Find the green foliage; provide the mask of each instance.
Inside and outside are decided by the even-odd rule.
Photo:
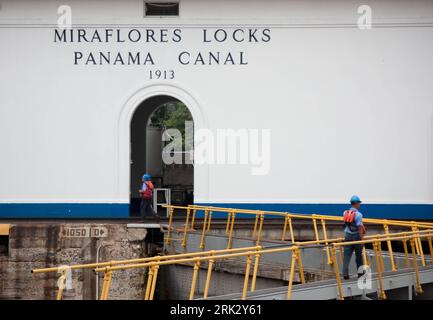
[[[183,143],[185,146],[185,121],[193,121],[192,116],[190,112],[186,106],[181,102],[169,102],[162,105],[152,114],[151,118],[150,125],[163,128],[164,130],[169,129],[175,129],[179,130],[182,134],[182,141],[179,141],[179,143]]]

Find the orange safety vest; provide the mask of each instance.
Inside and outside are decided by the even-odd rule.
[[[345,210],[344,213],[343,218],[345,225],[346,226],[353,232],[357,232],[359,228],[358,227],[356,224],[355,220],[356,212],[353,210]]]
[[[152,182],[150,181],[146,181],[145,183],[147,188],[146,189],[143,193],[142,191],[142,197],[145,199],[151,199],[153,195],[153,191],[154,187]]]

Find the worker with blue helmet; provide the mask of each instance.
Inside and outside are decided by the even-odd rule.
[[[153,208],[153,200],[154,186],[151,180],[151,176],[149,174],[145,173],[142,177],[142,181],[143,183],[141,188],[139,192],[141,196],[140,211],[141,216],[143,220],[148,217],[151,218],[156,219],[158,222],[159,218]]]
[[[360,200],[359,196],[355,195],[353,195],[350,200],[350,202],[351,204],[362,203],[361,198]]]
[[[359,196],[353,195],[350,199],[351,209],[344,211],[344,220],[345,226],[344,230],[345,236],[345,241],[357,241],[362,240],[365,234],[365,228],[362,221],[363,217],[362,213],[359,210],[362,202]],[[363,245],[361,244],[353,244],[344,246],[343,273],[344,279],[349,279],[349,266],[350,262],[353,252],[355,252],[356,262],[357,267],[358,277],[364,273],[363,266],[363,255],[362,257]]]

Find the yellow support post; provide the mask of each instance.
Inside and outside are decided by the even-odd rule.
[[[252,237],[254,238],[256,235],[258,223],[259,217],[259,213],[257,213],[256,212],[254,225]]]
[[[315,217],[317,215],[313,214],[312,217],[314,218],[312,218],[314,229],[315,237],[316,241],[320,241],[320,238],[318,230],[317,221]],[[323,251],[322,253],[322,258],[323,256]]]
[[[419,233],[418,235],[415,239],[416,243],[418,243],[419,250],[419,254],[421,258],[421,263],[424,268],[426,266],[424,254],[422,244],[421,237],[420,239]],[[419,230],[416,226],[415,231],[419,232]]]
[[[191,223],[191,229],[195,229],[195,223],[196,213],[197,209],[195,208],[193,208],[193,211]]]
[[[212,210],[209,210],[208,220],[207,231],[210,231],[211,224],[212,218]]]
[[[419,247],[419,243],[417,241],[415,242],[416,250],[417,255],[420,255]],[[414,232],[416,232],[418,230],[415,224],[416,223],[413,223],[412,230]]]
[[[341,278],[339,270],[336,252],[336,248],[334,245],[332,248],[332,255],[334,270],[336,278],[337,283],[338,297],[339,300],[344,300],[344,296],[343,294]]]
[[[189,298],[189,300],[193,300],[194,298],[195,291],[198,274],[198,273],[200,266],[200,260],[196,259],[195,259],[193,272],[192,281]]]
[[[305,277],[303,267],[301,252],[299,248],[296,249],[297,253],[297,259],[299,272],[300,274],[301,282],[303,285],[306,281],[305,282]]]
[[[149,300],[153,300],[156,287],[157,278],[158,274],[159,266],[157,263],[154,268],[154,273],[152,279],[152,285],[150,293]]]
[[[170,207],[169,212],[169,222],[168,227],[166,240],[166,244],[170,244],[171,242],[171,232],[172,224],[174,209],[173,207]]]
[[[251,292],[254,292],[255,290],[256,281],[259,265],[260,257],[260,253],[256,253],[255,256],[254,266],[252,279],[251,284]]]
[[[259,229],[258,231],[256,245],[258,246],[260,243],[261,238],[263,229],[264,218],[264,214],[262,211],[260,214],[260,220]]]
[[[430,257],[433,259],[433,248],[432,237],[428,237],[428,242],[430,253]],[[433,262],[433,261],[432,259],[432,264]]]
[[[379,243],[378,241],[373,243],[373,247],[376,261],[376,266],[378,277],[379,287],[380,291],[379,298],[383,300],[387,299],[386,298],[386,295],[384,290],[383,287],[382,275],[383,269],[382,270],[383,266],[382,263],[379,257],[379,253],[381,256],[380,241]]]
[[[292,257],[290,271],[288,288],[287,295],[287,300],[290,300],[292,295],[293,277],[294,279],[295,264],[297,259],[297,255],[296,248],[298,247],[291,247],[293,248],[292,253]]]
[[[341,250],[339,250],[340,254],[341,266],[343,266],[344,260],[344,248],[342,245],[339,249]]]
[[[215,260],[211,259],[208,262],[208,269],[207,273],[205,286],[204,291],[204,298],[206,298],[208,297],[209,287],[210,289],[211,274],[213,269],[214,261]],[[211,256],[215,255],[213,254],[215,253],[211,252]]]
[[[332,263],[331,257],[328,245],[329,244],[327,240],[329,240],[328,239],[327,235],[326,224],[324,219],[321,219],[322,228],[324,240],[326,240],[325,242],[326,248],[327,258],[328,262],[327,260],[328,265],[331,265]]]
[[[424,268],[426,265],[423,251],[422,244],[420,237],[419,236],[415,238],[415,246],[417,254],[419,255],[421,259],[421,263]],[[412,229],[413,232],[418,232],[419,230],[416,224],[416,223],[413,222]]]
[[[313,222],[314,230],[316,241],[319,241],[320,240],[319,235],[317,224],[316,218],[314,218],[315,215],[311,215],[313,216],[313,219],[312,218]]]
[[[229,234],[230,227],[231,217],[231,210],[229,210],[228,213],[226,227],[226,235]]]
[[[389,251],[391,267],[392,271],[396,271],[397,270],[395,262],[393,252],[391,240],[387,239],[388,253]],[[388,224],[385,224],[383,225],[384,229],[386,235],[389,235],[389,228]]]
[[[207,228],[207,224],[208,210],[206,209],[205,208],[204,217],[202,232],[200,244],[200,249],[204,249],[205,247],[205,233]]]
[[[385,270],[384,261],[382,251],[382,243],[379,241],[377,245],[378,246],[378,250],[380,261],[380,267],[383,273]]]
[[[366,251],[366,248],[364,244],[363,247],[363,252],[362,250],[363,258],[363,262],[365,266],[369,266],[369,263]]]
[[[228,242],[227,249],[231,249],[232,247],[232,241],[234,225],[236,214],[236,212],[234,211],[232,211],[232,219],[230,227],[229,236]]]
[[[103,286],[100,300],[107,300],[109,295],[109,292],[111,284],[112,276],[112,271],[110,270],[108,270],[104,272]]]
[[[422,289],[419,277],[418,265],[417,262],[416,249],[415,242],[417,238],[413,239],[414,238],[411,238],[410,243],[412,252],[413,262],[413,267],[415,272],[416,284],[416,290],[415,290],[417,294],[421,294],[423,293],[423,289]]]
[[[281,240],[284,241],[285,241],[287,228],[288,220],[289,216],[286,214],[284,223],[283,228]]]
[[[62,269],[61,271],[61,275],[58,281],[58,285],[59,287],[58,292],[56,298],[56,300],[62,300],[64,287],[65,287],[66,277],[66,269]]]
[[[186,220],[184,229],[184,233],[182,243],[181,245],[184,247],[186,247],[187,241],[187,236],[189,220],[190,212],[190,207],[187,208]]]
[[[405,256],[405,260],[406,268],[410,268],[409,256],[407,244],[407,239],[403,239],[405,240],[402,240],[403,244],[403,247]]]
[[[149,268],[148,275],[148,279],[146,289],[145,296],[145,300],[149,300],[151,289],[153,281],[152,281],[154,270],[154,266],[150,266]]]
[[[143,287],[146,281],[146,279],[148,272],[148,270],[149,268],[144,267],[143,270],[142,278],[141,279],[143,280],[139,280],[143,282]],[[145,299],[145,292],[144,290],[143,299]],[[97,271],[96,274],[98,275]]]
[[[291,237],[291,243],[294,244],[295,242],[294,234],[293,229],[291,217],[289,217],[288,220],[289,225],[289,229]]]
[[[248,288],[250,272],[252,260],[251,255],[248,255],[247,257],[246,268],[245,272],[243,289],[242,294],[242,300],[246,300]]]

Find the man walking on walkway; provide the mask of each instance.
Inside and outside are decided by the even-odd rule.
[[[344,211],[345,235],[345,241],[357,241],[362,240],[364,236],[366,231],[364,227],[362,222],[363,216],[359,210],[362,202],[358,196],[355,195],[350,198],[351,208],[348,210]],[[353,252],[355,252],[356,262],[358,277],[360,277],[363,273],[360,268],[363,264],[363,258],[362,254],[363,246],[362,244],[344,245],[344,250],[343,273],[344,279],[349,279],[349,266],[350,262]]]
[[[142,183],[143,181],[142,187],[139,191],[139,192],[141,196],[140,213],[142,219],[145,219],[147,217],[151,218],[152,217],[156,219],[157,220],[159,220],[158,217],[153,208],[153,196],[154,186],[152,182],[151,183],[151,178],[149,174],[144,174],[142,178]]]

